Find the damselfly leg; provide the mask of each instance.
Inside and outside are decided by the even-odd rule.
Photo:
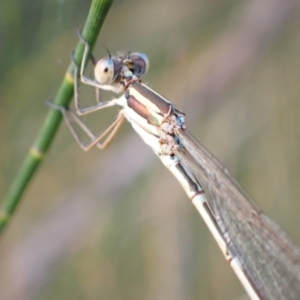
[[[73,64],[74,70],[74,98],[76,113],[79,115],[84,115],[108,107],[114,106],[116,104],[111,101],[101,102],[101,95],[100,90],[103,89],[110,90],[99,82],[95,80],[89,78],[84,75],[84,72],[88,62],[88,58],[90,46],[83,38],[79,31],[78,34],[81,41],[84,43],[85,47],[80,69],[75,61],[73,55],[73,51],[71,54],[71,59]],[[95,87],[96,91],[96,100],[97,104],[95,105],[84,108],[81,108],[80,104],[78,86],[78,77],[82,83]],[[96,62],[92,55],[92,61],[95,66],[95,73],[97,68],[102,68],[104,73],[103,77],[106,75],[104,74],[112,71],[109,70],[109,66],[105,66],[105,61],[100,67],[96,65],[101,61]],[[106,64],[109,65],[109,63]],[[106,70],[107,67],[107,72]]]
[[[118,114],[111,124],[102,132],[98,135],[95,135],[82,120],[80,120],[79,116],[73,111],[64,107],[56,105],[48,101],[47,105],[53,109],[58,110],[61,112],[67,125],[75,139],[81,148],[85,151],[89,150],[96,145],[101,149],[105,149],[110,143],[121,127],[123,123],[125,118],[122,109]],[[82,140],[74,125],[72,124],[76,124],[91,140],[87,143]]]

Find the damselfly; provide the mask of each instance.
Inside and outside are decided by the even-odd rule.
[[[106,148],[126,118],[145,143],[149,145],[162,162],[175,176],[203,218],[220,247],[223,253],[251,298],[256,299],[300,299],[300,251],[283,230],[260,210],[216,158],[199,143],[195,139],[188,131],[185,125],[184,114],[172,103],[143,83],[141,78],[146,72],[149,66],[147,56],[141,53],[135,53],[113,57],[102,59],[95,63],[94,75],[96,79],[89,79],[84,74],[88,60],[89,46],[81,36],[85,49],[80,70],[74,62],[74,80],[76,113],[53,105],[55,109],[60,109],[71,131],[82,148],[88,150],[95,145],[101,148]],[[94,135],[78,116],[116,105],[123,107],[113,122],[98,136]],[[98,94],[98,101],[96,105],[84,109],[80,107],[77,88],[78,84],[78,77],[85,84],[95,87]],[[100,89],[121,93],[121,97],[105,102],[100,101]],[[73,126],[71,122],[76,122],[91,140],[87,145],[83,143]]]

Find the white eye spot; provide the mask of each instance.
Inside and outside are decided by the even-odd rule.
[[[94,70],[94,74],[95,78],[100,84],[107,85],[112,83],[114,79],[114,67],[113,60],[111,59],[102,59],[97,62],[97,63]]]

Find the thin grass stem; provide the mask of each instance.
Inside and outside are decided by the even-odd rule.
[[[24,193],[37,169],[43,160],[54,138],[62,119],[61,111],[50,109],[40,130],[24,161],[14,179],[4,199],[0,212],[0,233],[5,228],[19,203]],[[113,1],[114,0],[93,0],[90,9],[85,25],[82,31],[82,35],[89,44],[90,46],[90,50],[92,50],[105,18]],[[61,85],[53,101],[56,105],[67,107],[72,99],[74,92],[73,67],[71,63],[66,72]],[[84,50],[84,46],[82,42],[79,42],[74,52],[74,58],[79,67],[80,65]]]

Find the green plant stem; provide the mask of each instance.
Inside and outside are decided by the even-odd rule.
[[[10,187],[9,191],[4,199],[2,207],[0,211],[0,233],[5,228],[20,201],[23,194],[38,167],[42,161],[56,133],[62,119],[61,113],[55,109],[51,109],[47,115],[43,124],[35,140],[17,174]],[[91,6],[88,17],[82,32],[82,36],[89,43],[91,51],[93,48],[102,25],[111,5],[113,0],[93,0]],[[73,67],[72,64],[70,64],[59,90],[53,102],[57,105],[67,107],[72,99],[74,92]],[[83,57],[84,45],[80,42],[79,42],[74,53],[74,59],[79,66]]]

